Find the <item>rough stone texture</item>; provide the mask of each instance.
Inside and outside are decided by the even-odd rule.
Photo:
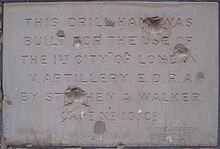
[[[0,1],[0,143],[1,145],[2,133],[2,4]]]
[[[187,3],[178,4],[170,3],[164,4],[130,3],[124,4],[120,3],[96,4],[77,3],[73,4],[44,4],[7,4],[5,8],[4,69],[4,133],[7,143],[19,145],[30,144],[39,145],[113,146],[174,146],[178,145],[185,146],[212,146],[217,144],[217,115],[218,111],[217,107],[218,79],[217,70],[218,62],[217,7],[216,3]],[[73,64],[65,61],[65,54],[73,56],[79,54],[83,55],[87,54],[94,55],[99,53],[102,61],[106,51],[110,55],[118,54],[113,62],[95,64],[91,62],[83,66],[77,65],[78,60]],[[98,72],[101,79],[98,85],[94,85],[95,81],[81,79],[78,83],[72,80],[60,83],[60,74],[65,73],[89,74]],[[154,55],[173,55],[169,58],[175,58],[175,64],[153,64],[152,57],[148,58],[147,53]],[[126,45],[121,45],[121,38],[110,44],[105,41],[99,45],[99,37],[100,33],[104,39],[108,35],[126,36]],[[85,25],[85,17],[99,17],[106,21],[104,25],[109,27],[98,27],[100,22],[96,22],[92,27]],[[50,39],[53,43],[37,46],[32,40],[39,35],[55,37]],[[119,15],[129,19],[130,26],[120,28],[117,23],[103,18],[107,17],[116,20]],[[160,99],[163,93],[175,93],[180,91],[181,97],[172,102]],[[141,94],[150,92],[152,97],[145,103],[138,103],[135,94]],[[151,40],[144,46],[134,38],[134,34],[138,36],[150,36]],[[123,82],[107,82],[105,75],[119,73],[116,77]],[[131,16],[138,17],[144,17],[142,26],[131,27],[134,22]],[[49,24],[45,22],[38,28],[39,23],[33,23],[34,18],[42,17],[49,17]],[[175,23],[171,27],[163,24],[162,20],[166,17],[170,18],[174,17]],[[74,22],[65,23],[65,19],[73,16],[81,16],[77,21],[78,26],[75,31],[74,19],[68,20]],[[88,36],[93,38],[92,43],[89,48],[85,46],[88,40],[83,40],[82,36]],[[152,38],[158,35],[171,38],[170,42],[156,38]],[[60,26],[56,26],[56,19],[50,20],[54,16],[61,20]],[[51,56],[57,61],[50,64],[47,60]],[[141,56],[145,56],[145,61],[136,61]],[[116,94],[113,101],[110,96],[108,92]],[[184,36],[184,40],[174,40],[180,36]],[[91,112],[95,112],[95,118],[90,118]],[[97,95],[91,100],[91,93]],[[38,61],[33,60],[37,54]],[[144,78],[146,74],[151,77]],[[206,21],[202,18],[210,18]],[[122,57],[122,63],[118,61]],[[14,25],[20,30],[16,30]],[[28,15],[23,16],[24,12]],[[160,127],[168,127],[163,129]]]

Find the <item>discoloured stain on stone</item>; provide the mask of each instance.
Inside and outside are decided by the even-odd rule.
[[[106,126],[104,122],[102,121],[96,121],[95,125],[94,126],[94,133],[95,133],[99,135],[103,134],[103,132],[104,134],[106,130]]]
[[[186,63],[187,59],[191,53],[190,49],[188,49],[185,45],[180,43],[181,44],[177,44],[174,48],[173,53],[175,56],[178,62],[182,62]]]

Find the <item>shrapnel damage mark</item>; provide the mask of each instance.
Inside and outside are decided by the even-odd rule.
[[[165,23],[163,18],[158,16],[154,16],[156,17],[148,17],[142,21],[142,28],[141,26],[143,33],[147,34],[152,41],[154,38],[159,36],[164,39],[168,39],[171,35],[171,31],[172,27]]]
[[[105,22],[105,26],[107,26],[114,27],[115,25],[115,21],[110,20],[106,19]]]
[[[173,53],[176,58],[178,62],[182,62],[186,63],[187,59],[191,54],[190,48],[189,50],[184,44],[180,43],[176,45],[173,50]]]
[[[163,25],[162,18],[158,16],[154,16],[156,17],[147,17],[147,18],[143,20],[143,24],[147,25],[148,31],[153,31],[154,32],[162,29]]]
[[[123,144],[123,143],[119,143],[117,146],[117,149],[123,149],[127,147]]]
[[[80,48],[82,43],[80,37],[74,37],[73,42],[73,43],[76,48]]]
[[[82,118],[86,116],[87,112],[88,111],[90,107],[86,98],[85,99],[86,92],[79,87],[78,87],[71,86],[67,88],[64,93],[64,108],[65,112],[70,114],[71,113],[74,117],[78,118],[80,117]]]
[[[65,36],[65,34],[63,30],[59,30],[56,35],[61,38],[64,38]]]
[[[78,87],[71,86],[67,88],[65,92],[65,96],[69,98],[80,98],[86,95],[85,91]]]
[[[167,136],[165,139],[165,141],[169,142],[170,144],[173,140],[171,136]]]
[[[12,105],[12,101],[11,100],[7,100],[7,104],[10,105]]]
[[[7,96],[3,96],[3,100],[6,101],[4,103],[8,105],[12,105],[12,101],[8,99],[8,97]]]
[[[102,121],[96,121],[95,125],[94,126],[94,133],[95,133],[99,135],[103,134],[103,132],[104,134],[106,130],[106,126],[104,122]]]
[[[198,72],[197,74],[197,78],[200,79],[204,79],[204,73],[202,72]]]

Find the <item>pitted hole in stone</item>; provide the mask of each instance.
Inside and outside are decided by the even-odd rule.
[[[143,111],[140,109],[138,109],[138,114],[142,113]]]
[[[65,36],[65,34],[63,30],[59,30],[56,35],[61,38],[64,38]]]
[[[197,74],[197,78],[200,79],[204,79],[204,73],[202,72],[198,72]]]
[[[81,45],[82,47],[82,42],[80,38],[81,37],[74,37],[73,41],[73,45],[77,48],[80,49]]]
[[[10,105],[12,105],[12,101],[11,100],[7,100],[7,104]]]
[[[94,133],[95,133],[99,135],[103,134],[103,132],[104,134],[106,130],[106,126],[104,122],[102,121],[96,121],[95,125],[94,126]]]
[[[105,22],[105,26],[107,26],[114,27],[115,25],[115,21],[110,20],[106,19]]]
[[[171,136],[167,136],[165,139],[166,141],[171,143],[173,140]]]

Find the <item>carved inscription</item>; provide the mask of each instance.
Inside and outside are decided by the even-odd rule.
[[[36,34],[26,34],[23,47],[28,53],[21,53],[20,62],[24,67],[57,67],[65,70],[60,73],[55,69],[53,73],[39,72],[26,73],[27,84],[49,85],[72,84],[63,92],[53,92],[53,90],[43,93],[22,91],[20,97],[22,102],[35,102],[35,100],[42,100],[42,102],[53,102],[57,100],[63,101],[63,109],[60,115],[62,124],[71,123],[88,119],[90,122],[99,120],[112,122],[121,121],[127,122],[132,121],[146,123],[147,126],[154,124],[161,117],[161,113],[156,109],[152,110],[142,109],[131,109],[124,111],[119,111],[113,107],[117,104],[121,105],[162,104],[200,104],[205,100],[200,97],[200,91],[194,90],[190,90],[163,92],[160,90],[140,90],[133,93],[128,92],[116,92],[113,90],[118,89],[117,84],[121,84],[125,89],[127,85],[139,85],[145,87],[164,84],[185,85],[189,87],[202,81],[197,79],[197,72],[186,71],[179,74],[171,69],[166,73],[157,71],[165,67],[178,67],[179,65],[194,66],[199,65],[200,58],[197,52],[185,47],[190,47],[195,37],[191,34],[193,22],[193,16],[173,18],[172,16],[168,17],[148,17],[144,18],[140,17],[118,17],[115,21],[107,18],[103,19],[98,17],[90,18],[82,17],[80,18],[66,17],[61,21],[59,17],[49,18],[42,17],[30,17],[24,18],[25,30],[42,30],[46,28],[52,30],[57,34],[50,34],[44,35]],[[99,32],[87,35],[76,33],[71,29],[87,29],[92,27],[104,29],[111,26],[111,30],[133,28],[137,30],[128,34],[123,33],[117,34]],[[101,85],[110,85],[112,87],[103,92],[84,90],[80,89],[86,85],[91,85],[97,88]],[[175,29],[184,29],[187,33],[186,35],[178,34],[171,38]],[[150,137],[155,141],[155,139],[161,141],[155,133],[152,133]],[[97,111],[96,108],[103,105],[109,108]],[[139,67],[137,71],[132,71],[131,66]],[[91,67],[95,70],[83,72],[82,69],[89,69]],[[156,69],[149,71],[145,71],[153,66]],[[126,68],[124,71],[120,71],[120,66]],[[30,53],[31,51],[40,53],[38,55]],[[109,66],[111,70],[105,69]],[[51,54],[42,54],[46,52]],[[99,69],[103,69],[100,73]],[[64,69],[65,67],[70,69]]]
[[[9,107],[13,107],[13,104],[18,104],[17,109],[24,110],[18,118],[25,121],[25,117],[36,117],[31,125],[35,125],[36,133],[45,131],[49,134],[55,135],[62,134],[61,140],[57,137],[46,142],[53,144],[72,145],[86,144],[78,140],[84,140],[87,145],[92,144],[108,147],[121,142],[126,146],[179,146],[201,144],[200,137],[202,130],[212,118],[214,112],[209,113],[210,108],[216,105],[215,98],[217,85],[214,80],[217,76],[216,57],[211,57],[218,55],[215,45],[210,38],[211,34],[207,33],[207,22],[202,28],[201,15],[189,5],[176,7],[158,7],[151,4],[143,3],[147,7],[126,5],[124,6],[98,3],[90,6],[85,3],[85,8],[78,4],[75,5],[66,5],[60,8],[59,4],[53,7],[48,4],[42,7],[48,10],[48,14],[37,5],[27,5],[28,12],[18,17],[13,17],[10,24],[17,23],[23,30],[17,37],[7,30],[5,37],[13,43],[6,42],[4,51],[8,64],[4,65],[6,72],[5,76],[9,76],[6,81],[12,78],[12,86],[5,82],[6,94],[11,91],[15,93],[8,96],[10,102]],[[11,15],[13,6],[8,5],[6,15]],[[42,134],[36,134],[34,141],[38,142]],[[26,9],[22,5],[17,14],[21,14]],[[14,133],[21,129],[13,128]],[[204,135],[210,131],[206,129]],[[34,112],[28,111],[33,108]],[[217,36],[215,31],[213,37]],[[45,125],[47,118],[49,122]],[[14,70],[9,70],[12,66]],[[212,135],[212,129],[209,134]],[[110,145],[106,146],[108,141]],[[30,144],[34,142],[30,140]]]

